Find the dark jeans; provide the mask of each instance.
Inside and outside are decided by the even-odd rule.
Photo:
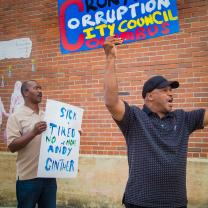
[[[36,204],[38,204],[38,208],[56,208],[56,194],[57,188],[56,179],[52,178],[34,178],[36,179],[24,180],[17,180],[16,183],[16,193],[18,205],[17,208],[35,208]]]
[[[124,203],[125,207],[128,208],[149,208],[147,207],[139,206],[126,203]],[[187,206],[182,206],[184,207],[178,207],[181,208],[187,208]]]

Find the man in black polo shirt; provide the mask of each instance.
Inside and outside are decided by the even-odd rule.
[[[186,183],[186,163],[188,140],[190,134],[195,130],[204,128],[208,123],[208,111],[204,109],[200,109],[188,112],[181,110],[172,111],[173,94],[172,89],[180,87],[178,81],[169,81],[162,76],[155,76],[146,81],[143,87],[142,95],[144,99],[144,107],[141,109],[135,106],[131,106],[126,102],[119,99],[118,94],[118,88],[115,70],[116,49],[115,44],[122,44],[122,39],[111,37],[107,37],[104,45],[104,49],[106,56],[106,69],[104,81],[104,98],[106,106],[125,137],[127,146],[129,170],[129,175],[123,199],[126,208],[186,208],[187,204]]]

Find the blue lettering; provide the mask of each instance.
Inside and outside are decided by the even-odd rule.
[[[75,137],[75,129],[72,129],[72,137]]]
[[[70,161],[67,161],[66,166],[66,171],[69,172],[70,172]]]
[[[62,135],[66,136],[65,128],[63,126],[61,132],[61,137]]]
[[[71,116],[72,110],[68,110],[67,113],[66,119],[67,117],[71,120],[72,119]]]
[[[55,146],[55,147],[52,145],[51,144],[48,148],[48,153],[52,152],[51,153],[66,155],[68,156],[71,152],[72,150],[72,148],[69,148],[65,146]]]
[[[61,151],[61,147],[57,146],[55,148],[55,153],[60,153]]]
[[[55,168],[57,171],[59,168],[59,162],[55,160],[52,162],[52,164],[53,170]]]
[[[60,117],[64,117],[66,109],[63,107],[62,106],[61,111],[62,115],[61,113]]]
[[[54,150],[52,145],[51,144],[48,149],[48,152],[52,152],[53,154]]]
[[[52,162],[52,159],[51,158],[47,158],[45,167],[46,171],[49,171],[51,167],[51,164],[49,167],[49,162]]]
[[[73,120],[76,120],[76,113],[74,111]]]
[[[71,129],[72,128],[68,128],[67,135],[67,137],[70,137]]]
[[[51,136],[53,132],[53,128],[56,127],[57,127],[57,125],[53,123],[48,124],[50,125],[51,131]]]
[[[53,145],[56,141],[56,137],[54,136],[52,137],[52,133],[53,135],[55,134],[55,135],[69,138],[72,137],[73,139],[76,135],[76,129],[69,128],[63,127],[65,126],[60,126],[56,124],[52,123],[48,124],[50,125],[50,129],[51,129],[50,133],[50,137],[46,136],[46,142],[51,142]]]
[[[67,151],[67,148],[64,146],[63,145],[62,151],[62,155],[65,155]]]
[[[74,162],[73,160],[69,161],[66,161],[65,163],[64,159],[54,160],[50,159],[52,158],[47,158],[45,166],[45,170],[48,171],[65,171],[69,172],[74,171]]]
[[[77,118],[76,113],[77,112],[73,112],[71,109],[67,109],[63,107],[60,109],[61,115],[60,113],[60,117],[63,117],[68,120],[76,120],[76,116]]]
[[[69,156],[70,152],[71,154],[72,148],[68,148],[68,152],[67,156]]]
[[[74,173],[74,160],[71,160],[70,163],[70,167],[69,172],[73,171]]]
[[[64,170],[66,167],[66,166],[63,161],[63,158],[61,161],[61,165],[60,170]]]

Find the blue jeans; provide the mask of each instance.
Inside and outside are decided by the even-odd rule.
[[[49,207],[52,208],[56,208],[56,196],[57,188],[56,179],[52,178],[34,178],[36,179],[24,180],[17,180],[16,183],[16,193],[18,205],[17,208],[35,208],[36,204],[38,204],[38,208],[45,208]]]

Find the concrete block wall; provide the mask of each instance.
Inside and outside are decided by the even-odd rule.
[[[79,171],[78,176],[74,179],[58,179],[58,192],[57,201],[58,207],[89,208],[122,208],[121,201],[125,186],[128,174],[127,160],[125,156],[105,156],[81,155],[79,162]],[[187,208],[208,208],[208,179],[207,175],[208,171],[208,161],[205,159],[189,159],[187,169],[187,190],[189,203]],[[1,152],[0,155],[0,179],[1,183],[0,190],[0,206],[16,206],[15,189],[15,163],[16,155],[14,154]]]

